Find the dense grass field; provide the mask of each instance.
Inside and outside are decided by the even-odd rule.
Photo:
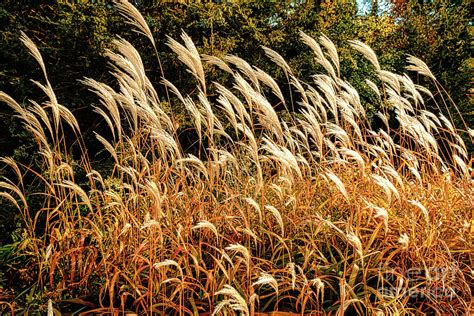
[[[472,265],[474,196],[471,161],[461,134],[472,142],[473,131],[463,124],[455,124],[446,110],[449,98],[424,62],[410,55],[408,70],[432,81],[434,92],[413,82],[408,76],[382,70],[372,49],[359,41],[350,41],[355,54],[362,54],[376,71],[377,79],[365,83],[384,105],[376,115],[382,126],[375,127],[362,105],[359,94],[340,74],[338,50],[328,37],[312,38],[301,32],[301,40],[325,71],[313,75],[314,82],[302,82],[281,56],[270,48],[264,48],[269,60],[285,73],[289,84],[281,86],[271,76],[236,56],[201,56],[185,32],[180,39],[169,38],[168,44],[196,81],[194,93],[183,95],[177,82],[162,81],[167,95],[158,95],[146,74],[139,52],[126,40],[118,37],[108,55],[116,82],[114,88],[89,77],[82,82],[96,93],[100,106],[93,107],[109,126],[107,134],[95,136],[113,162],[111,168],[94,169],[76,117],[55,97],[40,51],[24,33],[22,41],[45,75],[42,81],[35,83],[49,99],[41,104],[32,101],[25,107],[1,91],[0,101],[12,108],[38,145],[39,161],[30,167],[5,156],[2,161],[15,176],[0,181],[1,197],[16,207],[22,216],[24,232],[14,251],[22,265],[13,267],[24,293],[0,300],[0,313],[45,313],[72,312],[113,314],[136,313],[163,315],[256,315],[260,312],[276,311],[315,315],[330,314],[341,315],[468,314],[472,307],[473,275]],[[187,109],[189,121],[196,136],[195,152],[190,153],[179,140],[180,125],[171,110],[174,101]],[[119,8],[128,21],[155,46],[154,39],[140,13],[125,1]],[[233,77],[233,85],[207,81],[205,69],[210,64]],[[80,153],[80,159],[71,160],[71,134]],[[30,196],[41,197],[41,208],[31,208]],[[37,183],[38,192],[28,192],[30,182]],[[428,110],[427,103],[435,104],[438,110]]]

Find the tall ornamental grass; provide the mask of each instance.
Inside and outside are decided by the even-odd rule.
[[[93,168],[76,117],[57,99],[39,49],[24,33],[20,38],[45,75],[37,84],[48,98],[41,104],[31,100],[26,108],[1,91],[0,101],[12,108],[38,145],[41,168],[23,165],[6,156],[2,161],[16,176],[0,181],[1,196],[12,203],[22,215],[24,235],[16,251],[25,264],[17,269],[28,275],[28,285],[40,294],[41,308],[58,311],[67,302],[85,302],[91,312],[113,313],[129,311],[163,314],[195,315],[203,313],[253,315],[257,312],[279,310],[299,313],[381,315],[427,313],[465,314],[471,309],[473,284],[471,219],[473,208],[472,164],[460,133],[469,128],[453,124],[441,86],[424,62],[410,55],[407,69],[431,80],[436,92],[414,83],[409,76],[383,70],[371,48],[358,41],[349,42],[355,54],[362,54],[374,69],[377,77],[365,82],[383,105],[377,114],[383,126],[373,127],[357,90],[341,77],[337,48],[326,35],[315,39],[301,32],[301,39],[324,71],[313,76],[311,82],[300,81],[282,56],[268,47],[263,48],[270,60],[286,75],[288,85],[279,85],[270,75],[236,56],[201,56],[190,38],[184,32],[179,40],[168,38],[168,45],[197,82],[192,94],[182,94],[178,82],[161,81],[169,96],[159,95],[147,76],[139,52],[123,37],[114,41],[114,49],[107,52],[115,82],[113,87],[88,77],[82,81],[100,100],[94,108],[110,128],[107,134],[95,136],[113,160],[113,167],[101,173]],[[179,123],[163,102],[186,108],[200,150],[190,154],[179,141]],[[129,23],[155,45],[154,38],[140,13],[126,1],[118,7]],[[212,65],[234,78],[231,86],[207,81],[205,70]],[[65,134],[74,134],[82,154],[73,166]],[[31,208],[28,197],[39,194],[44,202],[40,208]],[[21,301],[6,303],[4,311],[22,311]],[[26,191],[31,178],[42,188],[40,192]],[[78,180],[77,169],[86,174],[86,182]],[[425,104],[435,104],[440,110],[430,111]],[[283,116],[274,109],[285,108]]]

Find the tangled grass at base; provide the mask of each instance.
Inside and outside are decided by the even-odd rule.
[[[184,32],[180,42],[170,38],[168,44],[196,80],[195,93],[182,96],[177,84],[163,80],[170,98],[185,105],[199,140],[200,155],[186,154],[179,141],[177,122],[165,108],[145,72],[139,53],[124,39],[115,40],[116,51],[108,51],[118,90],[90,78],[83,81],[96,93],[101,105],[94,108],[110,126],[110,137],[96,135],[114,161],[114,168],[107,174],[92,169],[75,115],[57,101],[39,50],[25,34],[21,39],[44,72],[44,83],[35,82],[50,99],[41,105],[33,101],[26,109],[4,93],[0,93],[0,100],[12,107],[37,142],[42,160],[40,171],[6,158],[1,159],[18,177],[1,181],[2,195],[19,209],[26,229],[16,253],[24,257],[30,285],[35,284],[45,308],[49,299],[55,307],[75,295],[93,303],[95,312],[131,311],[154,313],[195,315],[201,313],[251,315],[258,311],[276,310],[318,314],[409,314],[417,312],[463,314],[471,309],[473,284],[471,218],[474,207],[470,161],[459,130],[469,131],[472,142],[472,130],[453,126],[451,118],[426,110],[424,100],[431,100],[444,109],[444,99],[434,98],[431,91],[414,83],[409,77],[382,70],[373,51],[361,42],[351,41],[355,54],[363,54],[376,70],[378,84],[368,80],[367,84],[386,106],[377,114],[385,126],[373,130],[356,90],[340,77],[337,49],[325,35],[316,40],[302,33],[301,38],[326,73],[315,74],[313,83],[301,82],[278,52],[264,48],[270,60],[283,70],[289,82],[283,89],[267,74],[235,56],[200,56],[191,40]],[[129,22],[156,45],[146,23],[136,9],[126,2],[118,6]],[[42,183],[44,202],[42,209],[29,208],[24,177]],[[234,77],[234,85],[230,87],[206,80],[204,62],[219,68]],[[71,166],[64,133],[72,130],[83,153],[79,166]],[[424,62],[411,56],[409,69],[432,80],[441,95],[443,90]],[[287,108],[285,119],[278,115],[270,99]],[[78,183],[74,170],[78,168],[85,172],[88,184]],[[399,128],[390,128],[390,116],[395,114]],[[291,102],[281,91],[291,86]],[[218,96],[206,94],[212,84]],[[301,109],[296,113],[289,111],[295,103]],[[16,301],[9,308],[21,308]]]

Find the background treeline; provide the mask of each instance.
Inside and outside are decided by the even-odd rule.
[[[369,3],[374,9],[367,14],[358,14],[358,4],[354,1],[222,1],[208,2],[192,1],[188,4],[173,2],[145,1],[132,1],[145,17],[157,41],[159,59],[147,40],[133,32],[120,16],[110,1],[55,1],[5,0],[0,2],[0,89],[26,104],[30,98],[36,100],[44,94],[29,80],[42,78],[41,71],[19,41],[20,30],[28,34],[39,47],[45,59],[51,83],[57,94],[59,102],[68,107],[78,118],[92,157],[100,163],[106,158],[100,151],[101,146],[94,140],[93,131],[101,131],[104,123],[90,108],[98,99],[78,80],[89,77],[108,83],[113,83],[104,52],[112,48],[111,41],[117,34],[132,42],[141,54],[151,79],[155,84],[161,80],[160,60],[166,78],[180,87],[182,91],[193,91],[195,80],[184,68],[166,45],[166,37],[178,38],[182,30],[189,34],[201,53],[222,56],[234,54],[272,74],[283,86],[287,83],[284,74],[265,57],[261,45],[271,47],[285,58],[301,79],[311,82],[309,75],[317,72],[317,65],[299,39],[298,34],[301,30],[314,38],[323,32],[336,43],[342,57],[340,74],[357,88],[363,88],[372,70],[361,56],[350,55],[347,40],[358,39],[374,48],[384,69],[403,73],[407,54],[415,55],[426,62],[457,104],[468,126],[473,126],[472,98],[469,94],[472,77],[471,63],[472,47],[470,1],[394,1],[388,11],[387,4],[383,3],[384,15],[375,1]],[[23,130],[5,105],[0,107],[0,153],[34,165],[36,146]],[[194,136],[184,120],[184,106],[171,102],[168,106],[173,112],[182,132],[183,143],[192,147]],[[0,215],[0,244],[9,242],[16,222],[8,211]],[[362,98],[362,102],[373,115],[381,105],[367,92]],[[206,70],[210,77],[225,81],[229,75],[210,65]],[[162,100],[167,103],[166,92],[158,88]],[[453,120],[460,121],[459,115]],[[287,88],[283,93],[290,94]]]

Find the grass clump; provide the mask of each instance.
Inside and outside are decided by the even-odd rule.
[[[195,92],[185,96],[174,83],[162,79],[169,93],[168,101],[183,104],[195,129],[199,150],[190,155],[180,142],[178,121],[162,106],[163,102],[145,73],[139,54],[126,39],[116,39],[115,50],[108,52],[117,86],[113,88],[92,78],[83,81],[98,97],[101,105],[94,108],[109,126],[109,136],[96,135],[114,162],[110,172],[99,172],[92,168],[76,117],[56,99],[39,50],[25,34],[21,39],[44,71],[44,83],[36,82],[49,99],[41,105],[33,101],[25,108],[3,92],[0,100],[13,108],[38,145],[42,167],[39,171],[8,158],[2,159],[17,175],[0,183],[2,197],[14,204],[22,215],[24,233],[15,253],[23,258],[20,270],[25,284],[40,294],[41,309],[71,303],[87,306],[90,312],[132,311],[162,314],[236,313],[248,315],[271,310],[343,314],[466,313],[472,305],[472,285],[470,220],[473,211],[471,165],[460,129],[438,111],[430,111],[425,104],[446,105],[408,77],[383,70],[371,48],[356,40],[350,44],[375,67],[378,84],[368,80],[368,85],[385,105],[378,114],[383,127],[374,128],[362,105],[358,92],[340,76],[337,49],[325,35],[316,40],[301,32],[301,38],[327,73],[313,75],[314,83],[301,82],[280,54],[265,47],[270,60],[283,69],[294,101],[288,101],[272,77],[235,56],[223,58],[200,56],[191,39],[184,32],[180,41],[169,38],[168,44],[196,79]],[[234,85],[230,87],[206,81],[203,60],[233,75]],[[119,11],[153,42],[153,37],[137,10],[122,4]],[[82,155],[76,166],[72,166],[64,133],[75,133]],[[410,55],[408,68],[431,79],[438,88],[439,84],[423,62]],[[27,200],[30,194],[40,194],[44,201],[41,209],[31,209]],[[25,177],[41,183],[41,192],[26,192]],[[275,109],[274,98],[288,110],[284,120]],[[5,310],[20,310],[19,300],[5,304]],[[76,179],[77,167],[85,174],[86,182]],[[399,126],[395,129],[388,122],[395,119]],[[207,94],[212,87],[218,96]]]

